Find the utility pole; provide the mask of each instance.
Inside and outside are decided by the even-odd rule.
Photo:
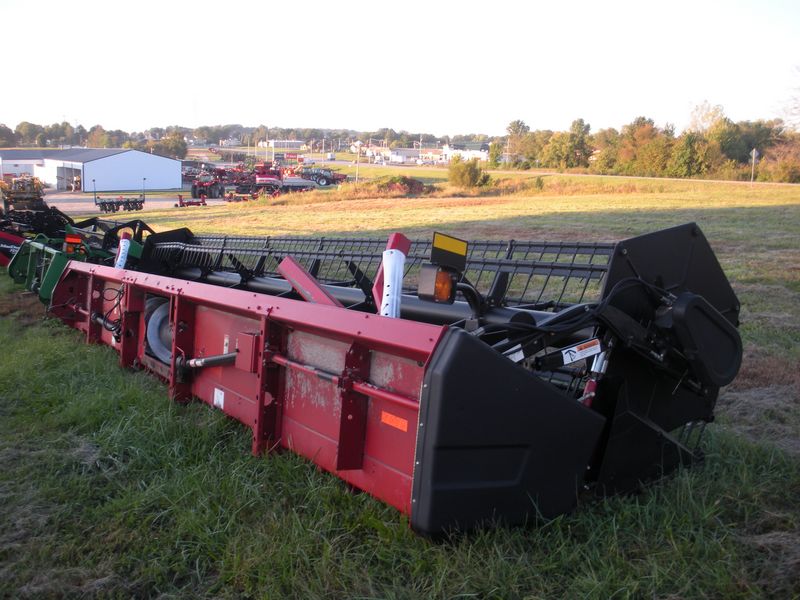
[[[356,167],[355,182],[356,186],[358,184],[359,174],[359,169],[360,149],[360,145],[356,144],[357,155],[356,162]]]
[[[751,170],[751,183],[753,183],[754,179],[754,174],[755,162],[757,155],[757,151],[754,147],[751,152],[752,159]]]

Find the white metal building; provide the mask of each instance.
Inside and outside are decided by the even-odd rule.
[[[18,177],[24,175],[34,175],[34,167],[43,165],[43,155],[45,151],[37,149],[33,150],[10,150],[0,149],[0,178]]]
[[[390,150],[389,158],[389,162],[399,164],[414,163],[420,157],[420,153],[419,149],[413,148],[395,148]]]
[[[488,161],[490,144],[486,142],[464,142],[444,145],[442,149],[442,160],[449,162],[454,156],[459,156],[466,161],[476,158],[480,161]]]
[[[38,177],[46,186],[59,190],[66,190],[75,180],[75,176],[80,177],[84,191],[137,191],[143,189],[152,190],[181,189],[181,161],[130,149],[104,149],[72,148],[63,150],[0,150],[0,176],[11,174],[28,174]]]

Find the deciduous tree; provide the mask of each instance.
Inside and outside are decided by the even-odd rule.
[[[521,120],[514,120],[507,126],[506,130],[508,134],[508,150],[511,160],[515,160],[517,156],[523,153],[523,142],[526,136],[530,132],[530,127]]]
[[[674,177],[691,177],[703,174],[706,170],[706,166],[703,160],[705,142],[701,135],[695,132],[688,131],[678,139],[673,148],[667,170],[667,174]]]
[[[0,124],[0,147],[12,147],[17,145],[17,134],[12,130],[4,124]]]
[[[448,170],[448,181],[453,185],[466,188],[469,188],[486,185],[489,181],[489,175],[481,169],[476,158],[465,162],[460,156],[456,156],[451,161]]]
[[[616,166],[619,147],[620,136],[618,131],[613,128],[609,128],[600,130],[591,137],[590,144],[597,151],[593,160],[590,164],[591,171],[601,173],[612,173]]]
[[[17,125],[15,130],[18,139],[18,143],[24,145],[34,144],[38,135],[44,132],[44,128],[40,125],[35,124],[25,121],[23,121]]]
[[[567,168],[570,149],[570,137],[569,133],[563,132],[556,132],[550,138],[542,153],[542,162],[543,166],[561,169]]]
[[[584,167],[589,165],[588,160],[592,152],[589,143],[589,139],[590,125],[582,119],[578,119],[573,121],[570,128],[569,137],[570,145],[567,160],[567,167]]]
[[[489,150],[489,158],[488,162],[490,167],[494,168],[498,167],[503,156],[504,150],[502,142],[491,142]]]
[[[87,145],[88,147],[97,148],[104,148],[109,146],[109,141],[108,136],[103,127],[99,125],[95,125],[88,131]]]

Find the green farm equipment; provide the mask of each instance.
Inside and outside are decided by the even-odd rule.
[[[37,294],[42,302],[49,304],[53,290],[68,262],[72,260],[97,264],[113,265],[122,239],[130,239],[130,246],[127,253],[129,259],[137,260],[141,255],[145,235],[154,231],[140,220],[118,223],[93,218],[73,225],[67,224],[62,235],[50,236],[41,233],[31,240],[25,240],[8,265],[8,273],[16,283],[23,284],[28,290]]]

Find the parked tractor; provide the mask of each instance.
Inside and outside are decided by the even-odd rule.
[[[320,186],[325,187],[329,185],[338,185],[347,181],[347,175],[325,168],[303,168],[296,172],[302,179],[312,180]]]
[[[210,199],[223,198],[225,194],[225,184],[215,175],[208,173],[200,173],[192,183],[191,190],[191,197],[195,199],[204,197]]]
[[[3,200],[3,204],[0,210],[0,266],[7,266],[25,240],[38,234],[57,235],[64,230],[65,226],[72,223],[72,219],[57,209],[48,207],[43,198],[43,186],[37,178],[25,176],[13,179],[9,182],[0,181],[0,194]]]
[[[10,184],[5,184],[1,187],[3,200],[3,212],[7,214],[13,211],[39,211],[46,210],[47,206],[43,198],[44,194],[43,190],[43,186],[38,178],[26,176],[13,178]]]

